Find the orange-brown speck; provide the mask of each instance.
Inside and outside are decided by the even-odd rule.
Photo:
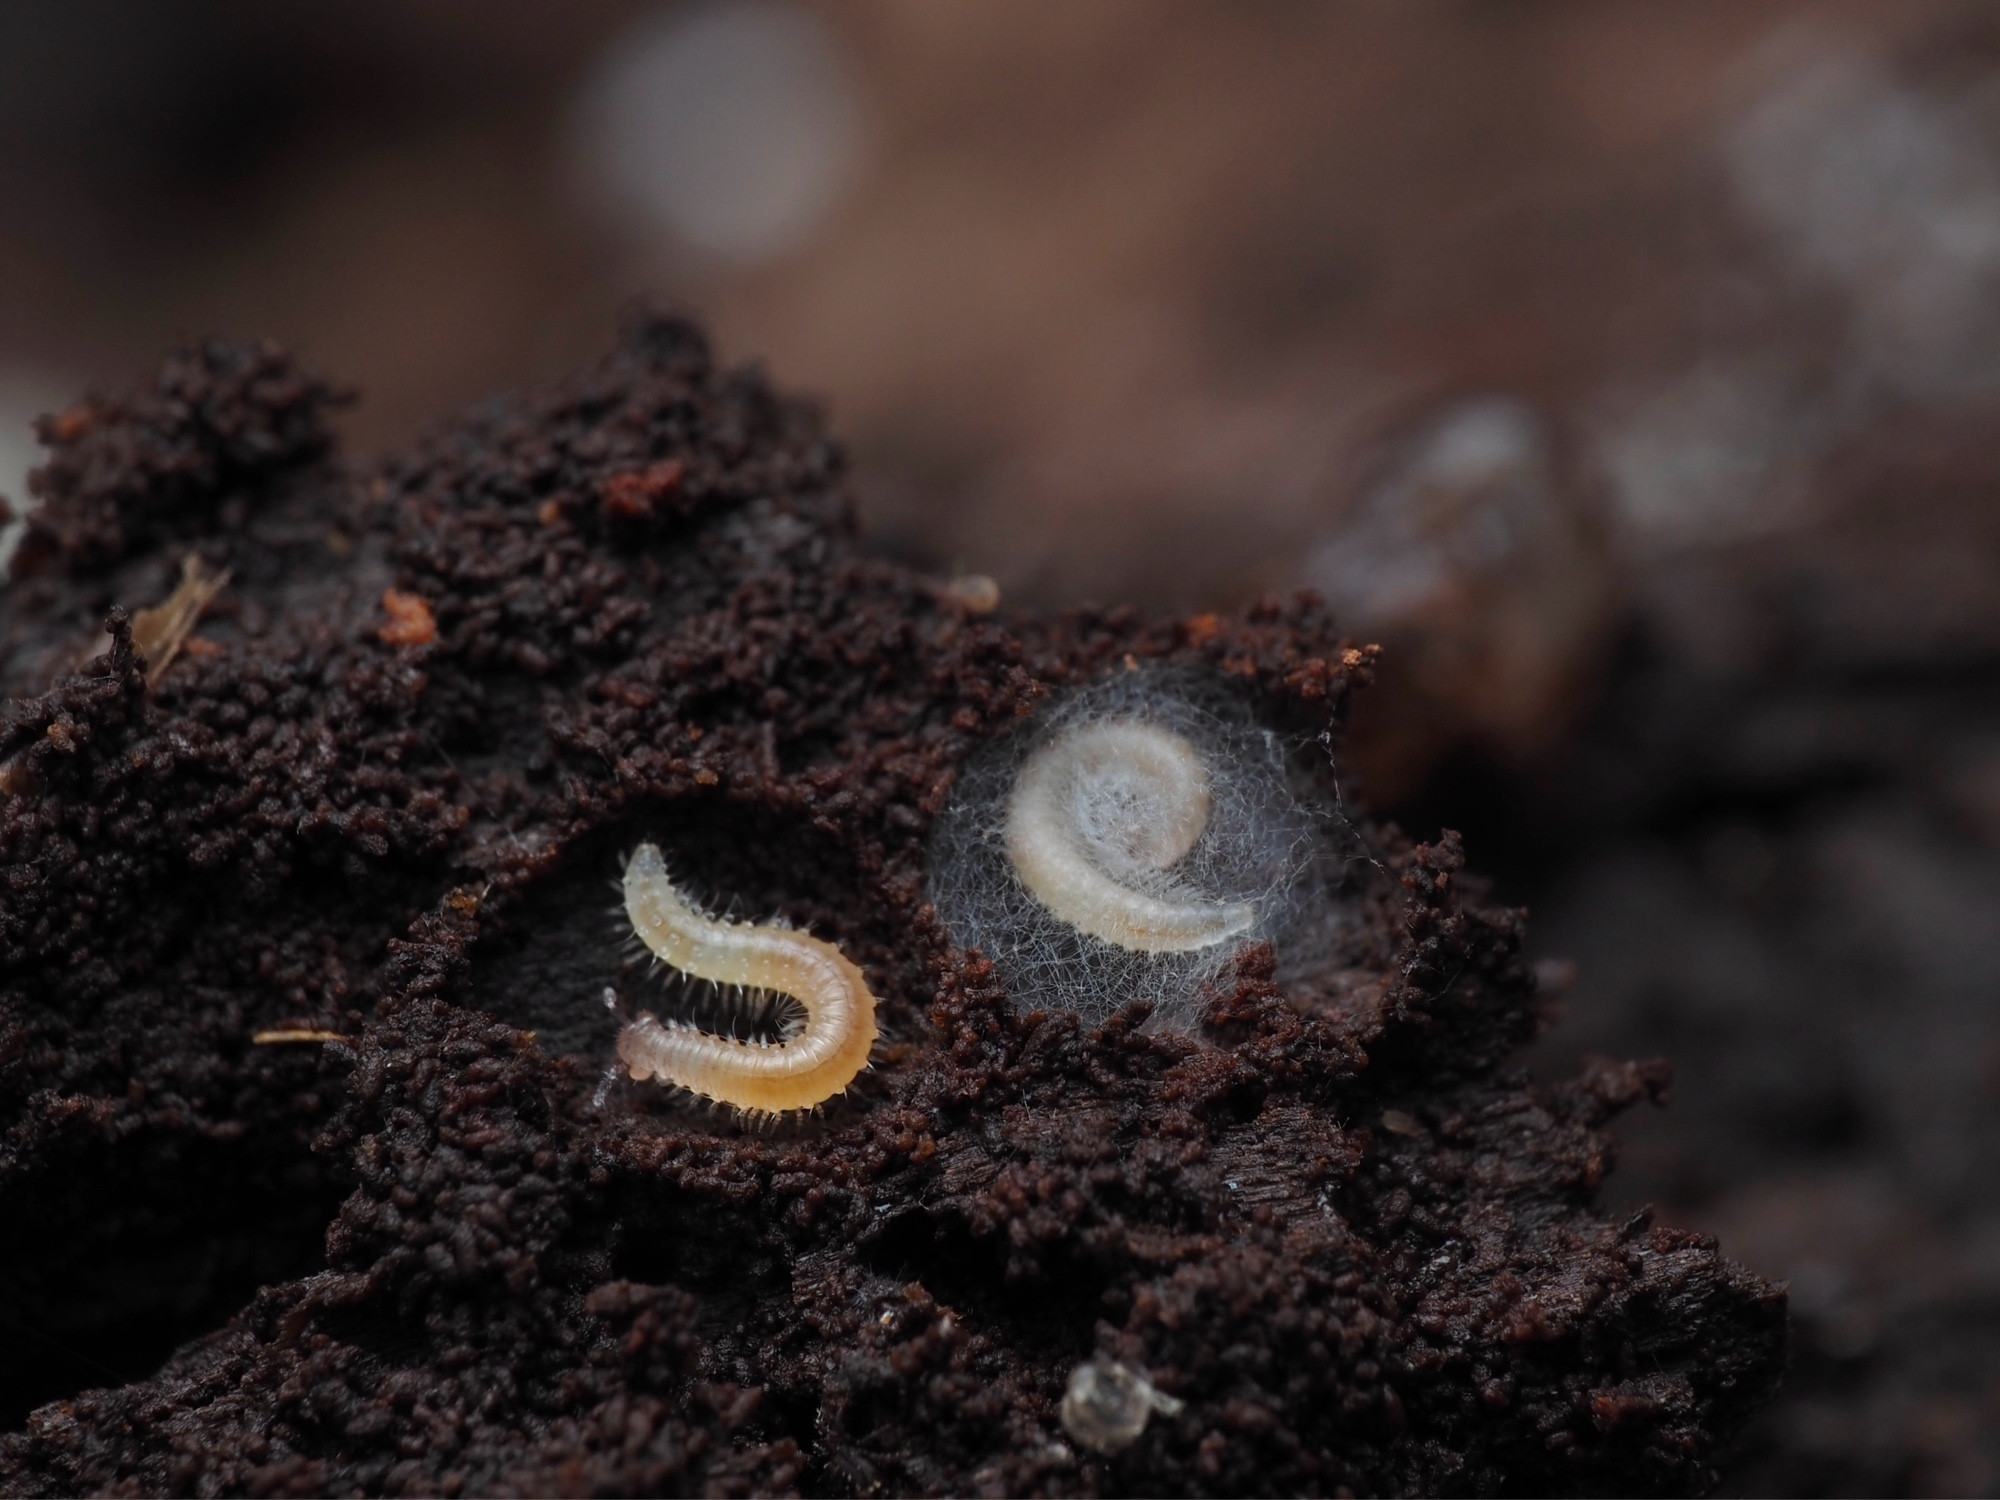
[[[599,492],[605,514],[613,519],[638,520],[651,518],[658,504],[679,490],[685,471],[685,465],[679,459],[669,459],[644,468],[610,475],[600,483]]]
[[[394,646],[421,646],[433,642],[437,635],[436,621],[428,602],[421,596],[391,588],[383,593],[381,602],[384,610],[389,616],[389,622],[378,629],[377,636],[383,643]]]
[[[56,440],[65,443],[74,442],[86,433],[96,422],[97,414],[95,408],[86,403],[71,407],[51,418],[49,424],[50,435]]]

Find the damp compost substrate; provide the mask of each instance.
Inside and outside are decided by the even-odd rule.
[[[1144,663],[1213,676],[1311,753],[1372,666],[1307,599],[1178,620],[1093,610],[1029,619],[861,549],[837,451],[810,409],[713,360],[692,325],[645,314],[600,365],[548,391],[480,408],[398,461],[350,465],[331,437],[340,396],[271,346],[200,345],[169,358],[152,382],[49,418],[40,499],[0,617],[0,1281],[0,1493],[1697,1493],[1714,1483],[1716,1455],[1774,1389],[1786,1356],[1783,1296],[1694,1234],[1597,1213],[1616,1112],[1665,1094],[1664,1064],[1592,1060],[1566,1085],[1536,1086],[1511,1056],[1545,1021],[1515,912],[1490,906],[1450,836],[1428,847],[1359,819],[1340,894],[1351,920],[1314,978],[1278,986],[1270,948],[1247,951],[1187,1035],[1020,1010],[925,906],[927,838],[961,764],[1067,692]],[[810,927],[864,967],[885,1037],[858,1086],[816,1113],[763,1129],[649,1086],[600,1089],[617,1022],[601,999],[657,1006],[659,980],[629,965],[610,890],[623,853],[654,839],[717,905]],[[1070,1371],[1093,1355],[1123,1361],[1185,1404],[1112,1457],[1073,1442],[1057,1414]],[[124,614],[165,598],[190,552],[230,584],[150,692]]]

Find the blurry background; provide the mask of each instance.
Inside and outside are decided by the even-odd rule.
[[[32,414],[137,375],[187,334],[274,335],[365,396],[348,423],[357,453],[400,445],[470,398],[556,373],[606,345],[619,306],[646,292],[706,317],[724,349],[823,399],[853,452],[871,545],[928,567],[990,573],[1017,604],[1123,599],[1185,609],[1309,585],[1391,654],[1349,752],[1376,806],[1421,835],[1457,825],[1504,898],[1534,907],[1536,949],[1568,1012],[1534,1060],[1552,1078],[1587,1050],[1673,1056],[1681,1081],[1673,1110],[1627,1123],[1615,1203],[1652,1202],[1794,1290],[1796,1374],[1733,1463],[1733,1492],[1989,1493],[2000,1487],[2000,6],[1959,1],[1625,0],[1196,4],[1173,0],[688,0],[8,0],[0,26],[0,492],[20,501]]]

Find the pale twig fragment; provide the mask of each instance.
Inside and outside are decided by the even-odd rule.
[[[984,574],[971,573],[956,575],[936,588],[936,597],[970,615],[981,616],[990,614],[998,609],[1002,601],[1002,592],[996,580]]]

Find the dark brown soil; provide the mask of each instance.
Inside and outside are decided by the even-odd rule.
[[[1565,1088],[1536,1089],[1508,1058],[1541,1022],[1517,913],[1486,906],[1453,838],[1425,848],[1366,824],[1344,899],[1360,920],[1319,983],[1280,991],[1268,948],[1248,955],[1195,1039],[1015,1011],[978,958],[954,951],[923,902],[926,836],[959,764],[1063,687],[1158,659],[1233,679],[1271,724],[1313,745],[1371,670],[1308,600],[1185,622],[1089,611],[1050,621],[970,614],[958,594],[857,548],[836,448],[753,374],[717,370],[689,325],[641,317],[606,363],[553,392],[488,408],[378,474],[341,467],[325,425],[335,397],[273,350],[207,346],[172,359],[151,388],[53,418],[40,517],[0,603],[0,778],[0,1426],[0,1492],[400,1493],[861,1492],[1701,1492],[1717,1451],[1772,1392],[1785,1357],[1784,1298],[1696,1237],[1592,1212],[1613,1153],[1605,1122],[1667,1088],[1664,1065],[1593,1062]],[[603,992],[651,1004],[650,980],[625,966],[608,882],[638,839],[657,838],[715,899],[809,924],[863,964],[883,1004],[877,1068],[824,1113],[763,1131],[628,1084],[594,1102],[610,1047]],[[1056,1417],[1069,1371],[1096,1352],[1125,1360],[1187,1404],[1114,1460],[1079,1451]],[[157,603],[192,549],[235,580],[151,696],[115,606]],[[338,1042],[257,1045],[274,1026],[338,1032]]]

